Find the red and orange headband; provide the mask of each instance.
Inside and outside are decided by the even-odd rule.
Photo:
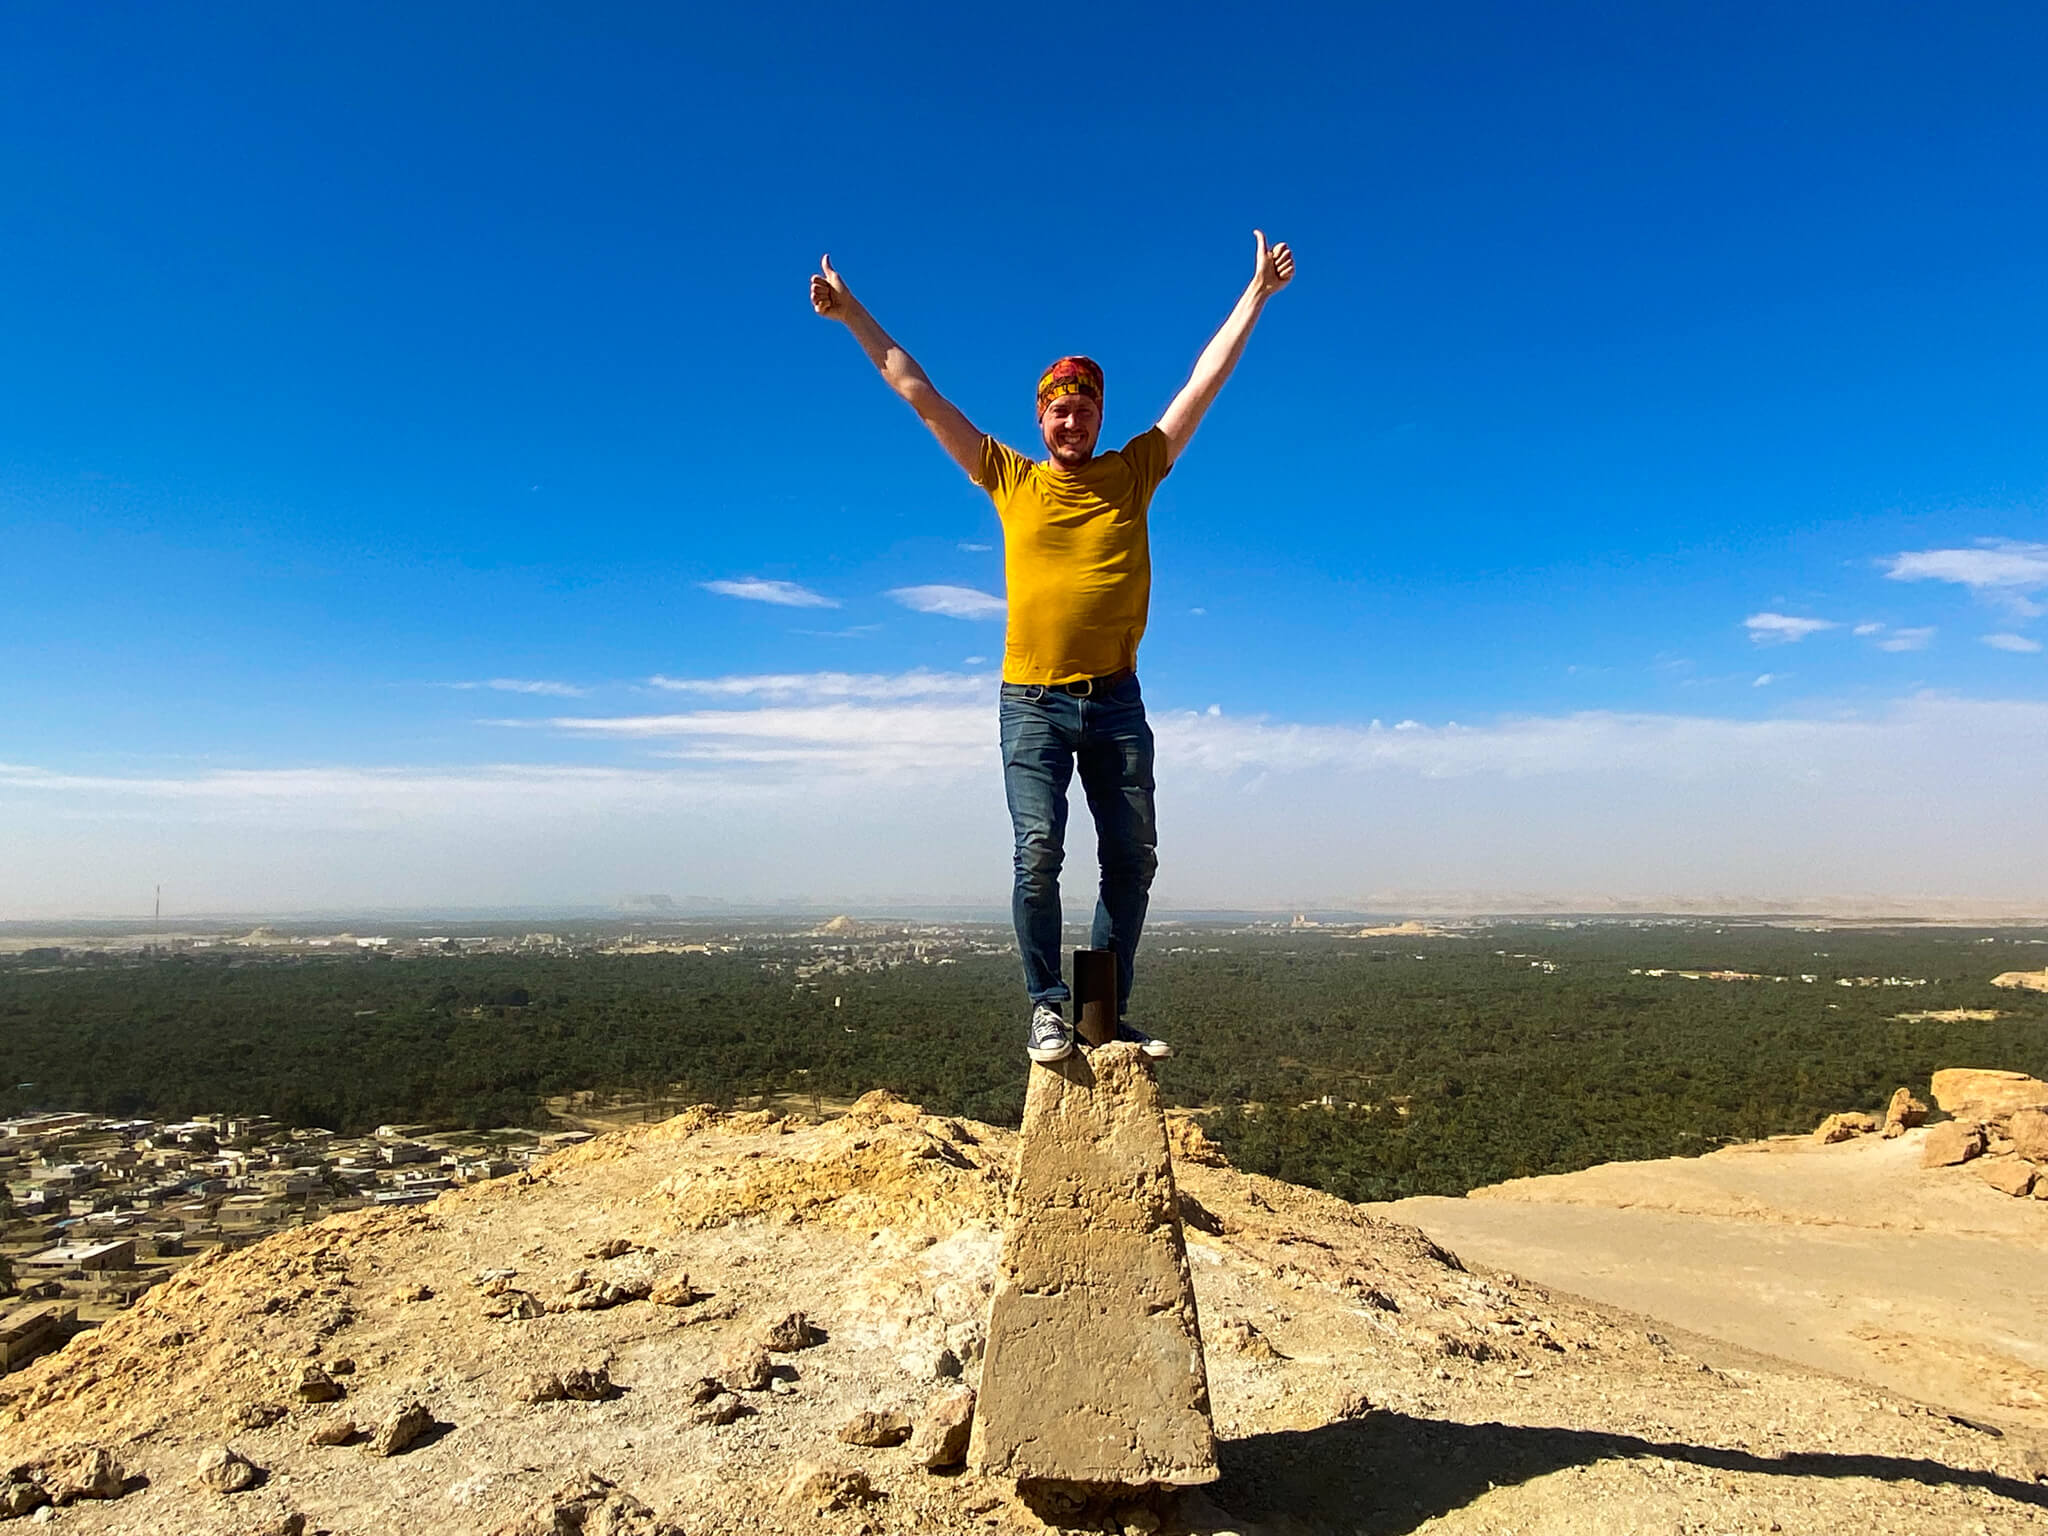
[[[1042,375],[1037,387],[1037,408],[1040,415],[1055,398],[1072,392],[1091,397],[1100,408],[1103,398],[1104,377],[1102,367],[1086,356],[1067,356],[1053,363]]]

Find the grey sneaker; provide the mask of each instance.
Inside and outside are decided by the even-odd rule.
[[[1169,1058],[1174,1054],[1173,1048],[1169,1043],[1151,1036],[1120,1020],[1114,1040],[1121,1043],[1135,1044],[1145,1056],[1154,1060]]]
[[[1071,1028],[1056,1006],[1041,1002],[1033,1008],[1026,1053],[1034,1063],[1049,1064],[1068,1058],[1074,1048],[1074,1036]]]

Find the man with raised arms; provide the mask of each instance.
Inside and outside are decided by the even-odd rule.
[[[1074,1049],[1060,954],[1062,911],[1059,892],[1071,779],[1077,765],[1097,832],[1100,884],[1091,943],[1115,952],[1118,981],[1118,1036],[1155,1058],[1171,1055],[1170,1047],[1124,1023],[1156,859],[1153,745],[1136,673],[1137,650],[1147,624],[1150,577],[1147,506],[1237,363],[1263,307],[1294,275],[1292,252],[1257,231],[1254,277],[1157,424],[1114,451],[1096,454],[1104,401],[1104,372],[1086,356],[1060,358],[1039,379],[1036,404],[1046,460],[1030,460],[976,429],[854,297],[827,257],[810,283],[815,312],[845,324],[894,391],[911,406],[952,458],[993,500],[1003,528],[1008,610],[999,717],[1005,786],[1015,836],[1013,918],[1032,1010],[1027,1049],[1033,1062],[1058,1062]]]

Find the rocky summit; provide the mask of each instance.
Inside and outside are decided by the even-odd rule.
[[[967,1452],[983,1381],[985,1335],[1019,1139],[873,1093],[827,1123],[703,1109],[563,1152],[519,1176],[455,1191],[422,1208],[345,1214],[197,1263],[123,1315],[0,1381],[0,1517],[84,1532],[249,1536],[259,1533],[706,1536],[710,1533],[1239,1532],[2034,1531],[2048,1515],[2048,1461],[2033,1433],[1702,1339],[1500,1273],[1469,1269],[1417,1231],[1321,1194],[1234,1171],[1187,1118],[1169,1118],[1173,1184],[1206,1357],[1218,1479],[1198,1488],[1014,1480],[976,1470]],[[1056,1377],[1066,1362],[1052,1349],[1035,1368]]]

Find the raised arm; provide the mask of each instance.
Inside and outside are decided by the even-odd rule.
[[[1263,233],[1255,230],[1256,250],[1254,277],[1219,330],[1198,357],[1189,379],[1156,424],[1166,437],[1169,462],[1178,458],[1240,358],[1246,342],[1268,298],[1287,284],[1294,274],[1294,259],[1285,242],[1269,247]]]
[[[972,479],[980,480],[983,436],[962,413],[938,392],[917,362],[886,333],[850,291],[827,257],[821,258],[821,271],[811,278],[810,297],[816,313],[844,324],[893,390],[908,403],[949,454]]]

